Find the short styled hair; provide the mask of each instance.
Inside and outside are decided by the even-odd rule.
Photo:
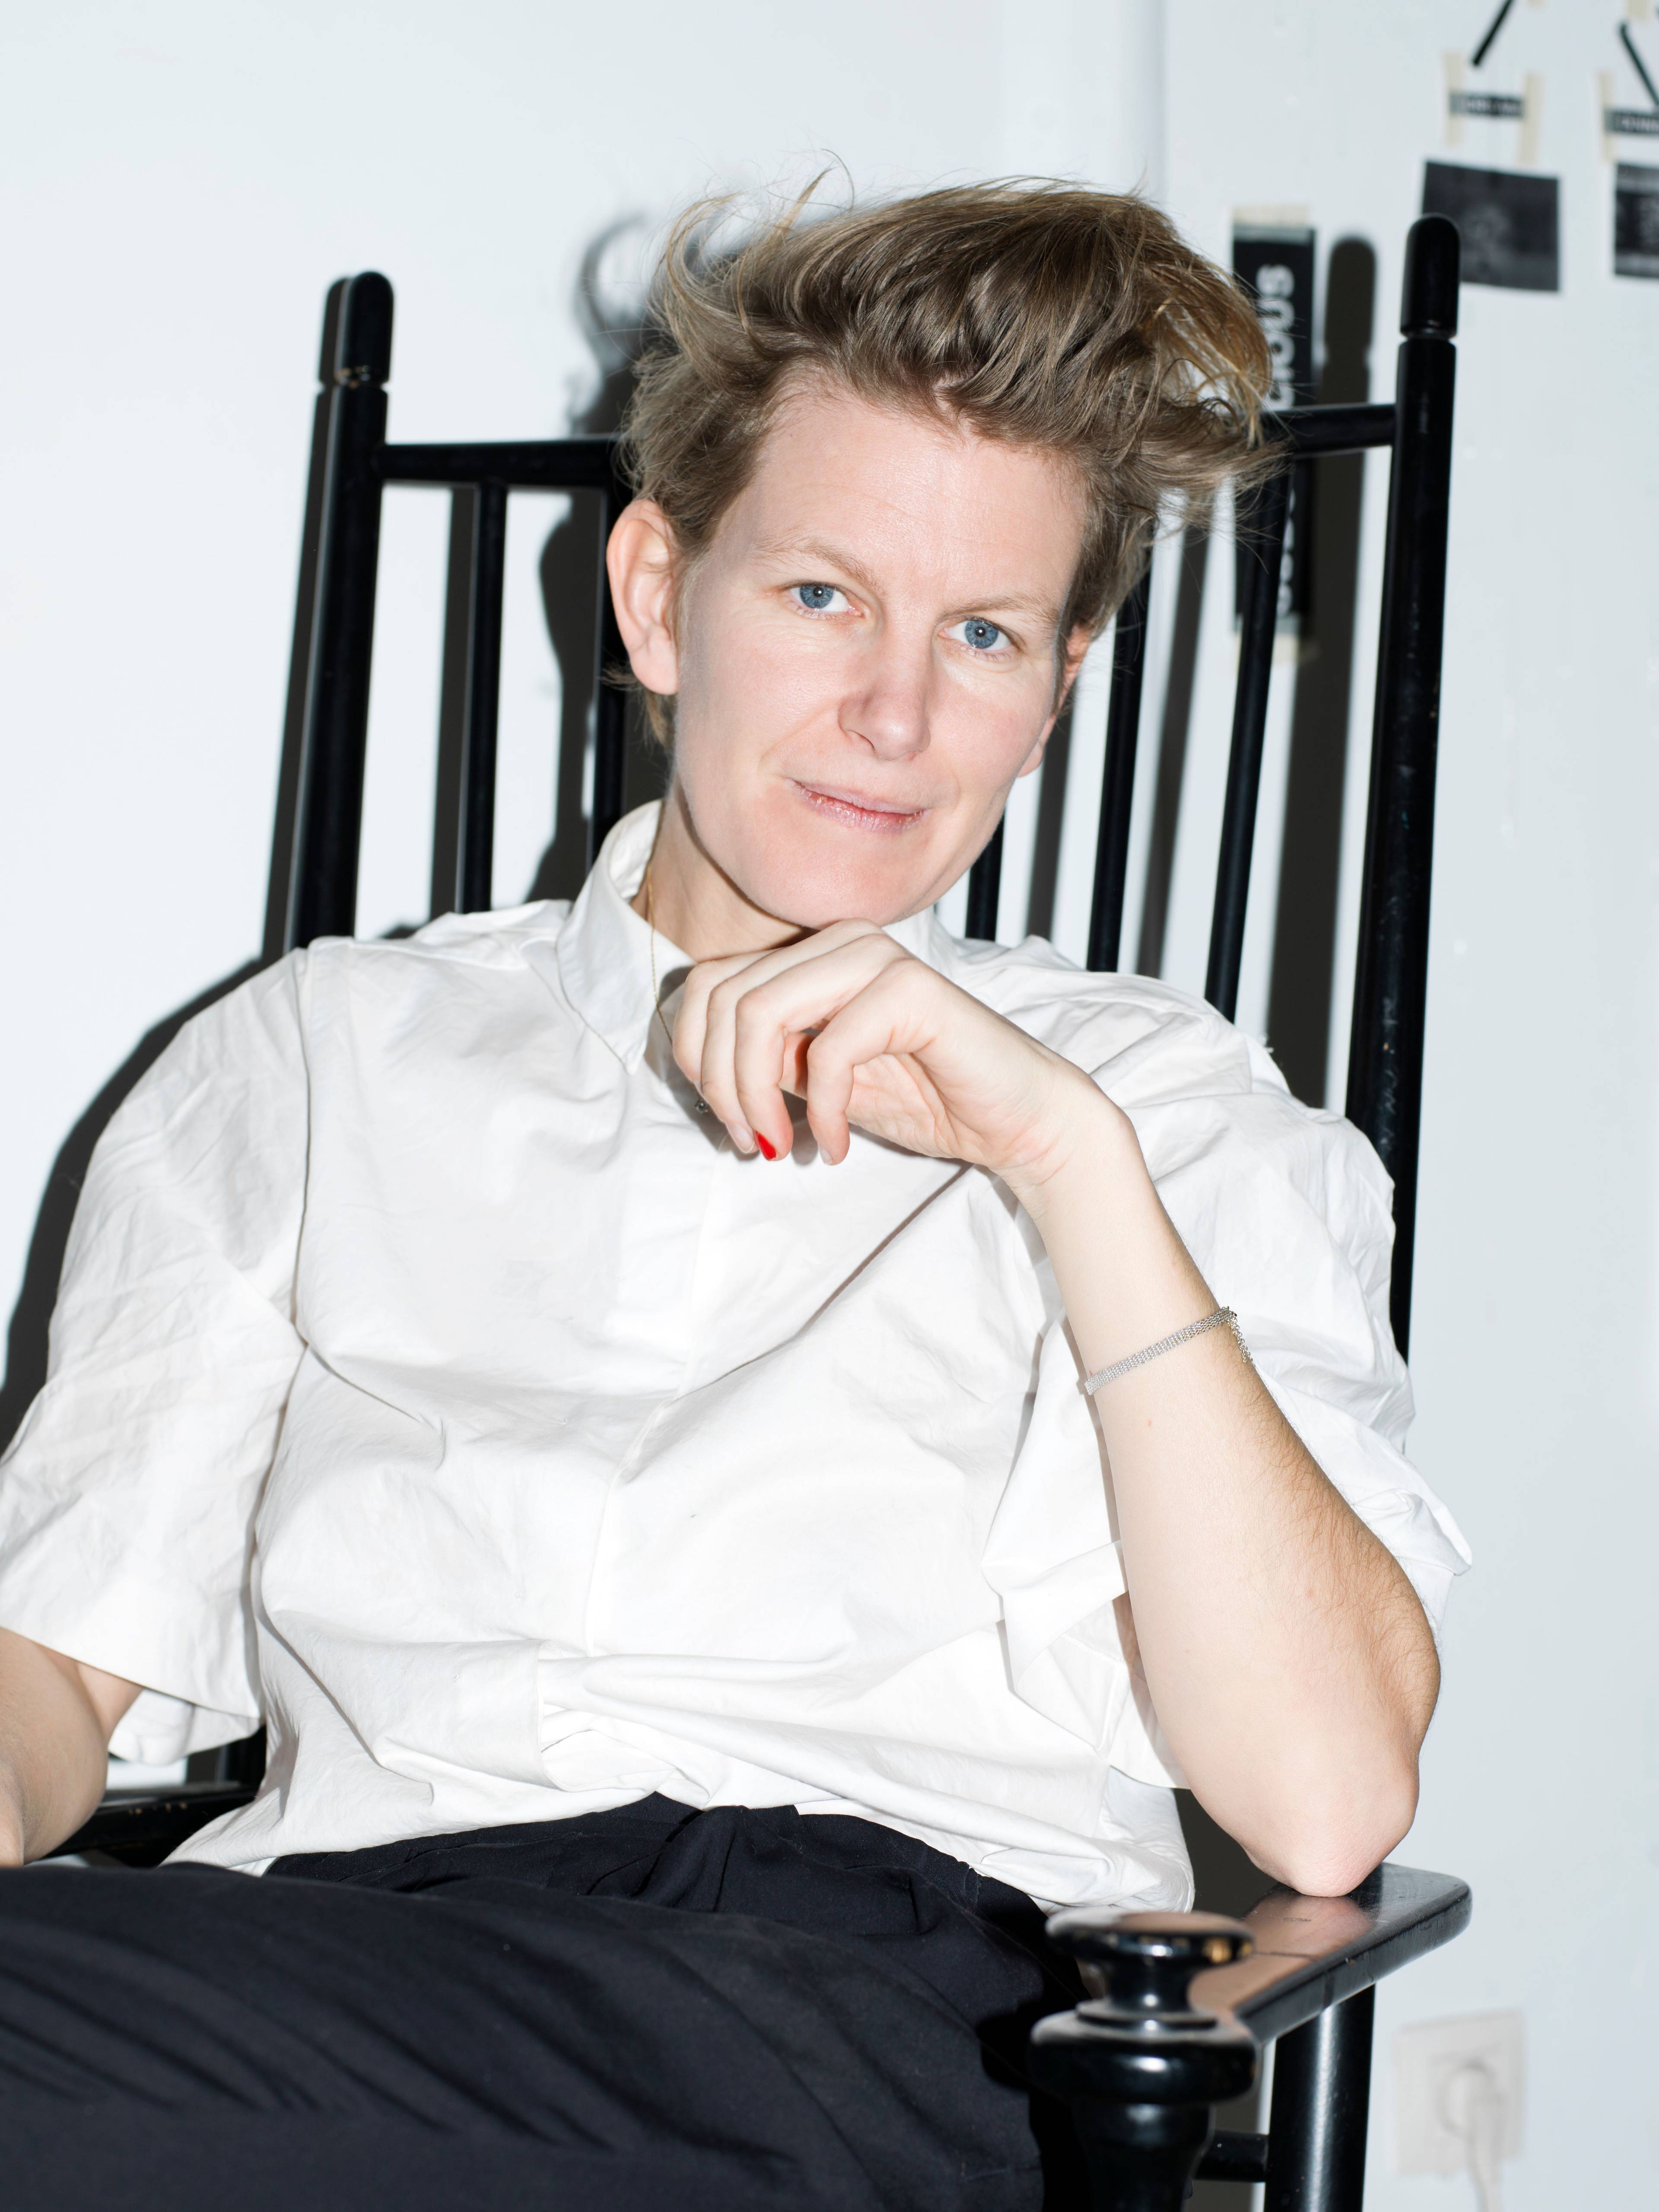
[[[715,244],[730,203],[711,201],[690,210],[672,231],[651,289],[645,340],[623,430],[621,462],[637,494],[654,501],[669,521],[681,575],[693,568],[750,476],[780,404],[804,378],[821,379],[872,404],[908,407],[966,424],[980,435],[1060,456],[1076,470],[1085,495],[1085,531],[1060,634],[1103,629],[1147,560],[1160,513],[1174,501],[1201,511],[1224,482],[1261,467],[1260,410],[1273,371],[1254,307],[1232,280],[1186,244],[1166,217],[1144,199],[1050,181],[1006,181],[954,187],[819,214],[807,195],[728,248]],[[655,734],[670,735],[670,702],[645,695]]]

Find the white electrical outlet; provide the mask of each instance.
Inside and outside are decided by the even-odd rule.
[[[1470,2174],[1476,2181],[1484,2204],[1496,2205],[1496,2165],[1520,2155],[1524,2097],[1524,2051],[1522,2014],[1511,2011],[1425,2022],[1401,2030],[1395,2039],[1396,2170],[1402,2173]]]

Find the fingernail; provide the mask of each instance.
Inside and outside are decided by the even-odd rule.
[[[777,1154],[776,1149],[765,1135],[757,1132],[755,1140],[763,1156],[769,1161],[775,1160]]]

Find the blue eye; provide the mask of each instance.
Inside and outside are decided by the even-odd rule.
[[[795,594],[799,603],[811,612],[826,612],[840,595],[836,588],[823,583],[805,583],[794,587]]]
[[[982,618],[970,618],[963,623],[961,629],[964,641],[975,650],[981,652],[992,650],[1003,641],[1004,634],[998,626]]]

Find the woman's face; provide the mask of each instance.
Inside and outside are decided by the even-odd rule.
[[[1058,625],[1079,555],[1084,515],[1080,489],[1055,456],[986,441],[965,428],[811,387],[793,398],[763,444],[751,482],[723,518],[707,553],[685,580],[670,633],[660,514],[636,502],[634,570],[623,528],[613,553],[619,612],[636,673],[649,688],[676,692],[675,775],[690,842],[750,908],[802,929],[852,918],[886,924],[927,907],[958,878],[990,837],[1013,781],[1036,768],[1055,715],[1058,677],[1071,675],[1085,640],[1079,635],[1061,672]],[[639,571],[655,561],[655,601]],[[641,621],[648,601],[660,619]]]

